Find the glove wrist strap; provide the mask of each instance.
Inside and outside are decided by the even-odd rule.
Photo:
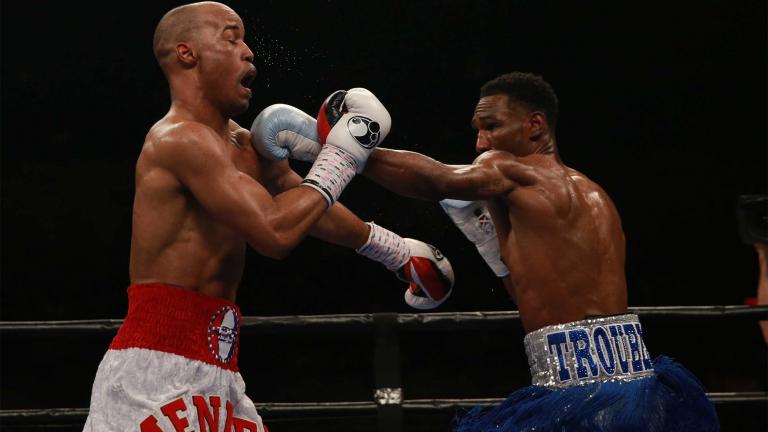
[[[379,226],[372,222],[368,222],[370,229],[369,237],[366,243],[356,250],[357,253],[375,261],[382,263],[388,270],[393,271],[397,270],[406,264],[410,256],[410,251],[404,239],[393,232]]]
[[[339,197],[344,189],[356,174],[357,163],[351,155],[342,149],[331,145],[325,145],[318,155],[316,160],[309,172],[300,185],[311,187],[319,191],[327,199],[329,209]]]

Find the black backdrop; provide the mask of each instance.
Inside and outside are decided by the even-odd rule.
[[[766,192],[766,7],[765,1],[625,2],[508,1],[416,2],[395,0],[387,2],[293,1],[235,1],[228,3],[243,17],[259,73],[249,111],[235,119],[245,126],[267,105],[282,101],[314,114],[324,96],[337,89],[364,86],[374,91],[393,114],[393,130],[383,146],[420,151],[449,163],[467,163],[474,158],[474,138],[469,123],[480,85],[499,74],[517,69],[541,74],[554,86],[561,103],[558,143],[565,163],[587,174],[607,190],[621,212],[627,237],[629,298],[632,305],[738,304],[755,293],[757,270],[755,251],[739,242],[734,207],[738,194]],[[134,164],[147,129],[168,110],[168,93],[151,51],[152,32],[161,15],[178,2],[157,1],[148,6],[117,2],[27,2],[2,3],[2,273],[1,312],[3,320],[121,318],[125,312]],[[307,238],[285,261],[250,255],[238,299],[245,315],[411,312],[402,302],[402,285],[383,268],[345,249]],[[452,261],[457,275],[454,294],[441,311],[500,310],[514,308],[491,273],[435,203],[400,198],[359,177],[341,197],[362,218],[439,246]],[[760,337],[754,326],[745,331],[752,343]],[[308,166],[295,164],[301,174]]]

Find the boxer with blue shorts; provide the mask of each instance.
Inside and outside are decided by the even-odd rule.
[[[440,202],[450,218],[475,245],[518,306],[526,336],[525,344],[533,376],[533,386],[515,392],[497,408],[476,408],[457,420],[455,431],[715,431],[719,429],[716,413],[695,376],[667,357],[651,359],[638,318],[627,314],[627,287],[625,273],[625,241],[619,214],[607,193],[598,184],[561,162],[556,142],[555,128],[558,114],[558,100],[551,86],[536,74],[514,72],[495,78],[484,85],[471,122],[478,135],[474,146],[479,155],[471,165],[447,165],[418,153],[376,148],[367,160],[363,174],[391,191],[409,197]],[[296,146],[283,152],[295,157],[298,153],[311,159],[316,151]],[[279,157],[279,149],[259,149]],[[600,127],[598,116],[594,126]]]

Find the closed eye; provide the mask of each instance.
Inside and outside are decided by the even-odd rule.
[[[233,44],[237,44],[240,39],[240,35],[241,33],[239,25],[230,24],[225,26],[222,31],[222,35],[228,42]]]

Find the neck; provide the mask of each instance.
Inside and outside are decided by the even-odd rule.
[[[173,82],[170,87],[171,93],[171,111],[195,121],[206,125],[223,135],[228,134],[229,118],[208,99],[197,83],[179,83]]]
[[[550,155],[554,157],[557,161],[560,161],[559,153],[556,144],[555,138],[547,133],[541,137],[533,153],[538,154]]]

